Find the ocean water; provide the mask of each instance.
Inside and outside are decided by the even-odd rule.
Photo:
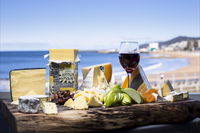
[[[35,68],[47,68],[47,73],[48,71],[48,59],[44,59],[43,55],[48,54],[48,51],[1,51],[0,54],[0,79],[10,78],[9,77],[9,72],[14,69]],[[147,57],[156,56],[154,55],[141,53],[141,58],[140,63],[147,75],[148,74],[153,74],[160,73],[172,70],[174,70],[187,65],[188,64],[188,60],[184,58],[174,58],[176,59],[168,58],[144,58],[142,57]],[[94,52],[79,52],[79,57],[81,61],[80,62],[78,68],[79,66],[79,77],[82,77],[81,68],[84,67],[92,65],[104,63],[108,63],[108,62],[112,63],[113,69],[113,73],[116,74],[125,74],[124,70],[121,66],[118,59],[118,54],[116,53],[109,54],[105,54]]]

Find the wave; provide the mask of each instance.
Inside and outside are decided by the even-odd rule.
[[[154,69],[161,67],[163,64],[161,62],[156,64],[143,68],[144,71],[148,71]]]

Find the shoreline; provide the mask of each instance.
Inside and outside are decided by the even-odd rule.
[[[163,54],[169,58],[186,58],[188,60],[189,64],[186,66],[179,68],[175,70],[165,72],[158,74],[152,74],[148,75],[149,80],[152,82],[158,80],[160,77],[160,75],[164,75],[164,77],[167,81],[168,79],[175,80],[183,80],[196,79],[200,79],[200,55],[194,54],[196,53],[184,52],[155,52],[150,54]]]

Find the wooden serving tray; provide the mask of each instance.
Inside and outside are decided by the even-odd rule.
[[[59,113],[56,115],[47,115],[42,113],[34,114],[26,114],[18,112],[16,105],[11,105],[10,102],[2,101],[0,103],[0,110],[3,115],[5,119],[9,124],[14,132],[27,133],[36,132],[40,132],[44,133],[45,132],[52,133],[54,132],[59,133],[63,132],[67,133],[97,131],[109,130],[139,126],[151,124],[172,123],[182,122],[190,120],[200,116],[200,100],[185,100],[187,101],[173,102],[174,103],[168,102],[157,103],[139,104],[134,104],[130,106],[121,106],[109,108],[91,108],[88,110],[71,110],[66,107],[58,106]]]

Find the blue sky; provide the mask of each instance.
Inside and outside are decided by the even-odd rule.
[[[180,35],[191,36],[200,36],[200,0],[0,0],[1,4],[0,20],[1,24],[0,34],[1,50],[46,50],[52,48],[64,48],[93,49],[105,49],[118,48],[120,42],[125,40],[138,41],[141,43],[151,41],[167,40]]]

